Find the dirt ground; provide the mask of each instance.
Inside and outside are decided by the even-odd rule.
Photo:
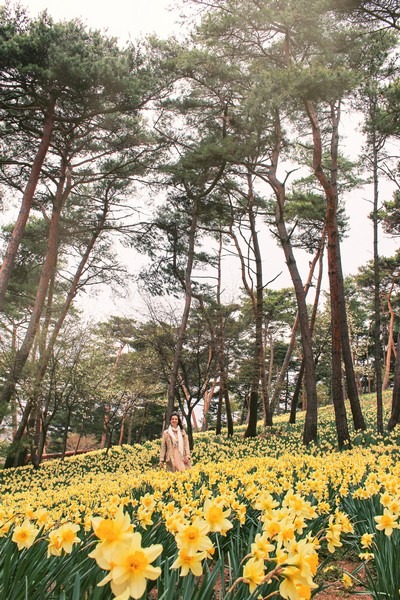
[[[347,573],[351,575],[356,568],[358,567],[359,563],[349,560],[341,560],[328,567],[321,577],[328,587],[313,596],[316,600],[350,600],[354,592],[363,590],[362,586],[358,586],[354,584],[351,588],[346,589],[346,588],[343,582],[343,573]],[[147,596],[152,600],[157,600],[158,597],[155,589]],[[372,596],[368,594],[360,596],[364,600],[373,600]],[[363,581],[364,575],[362,571],[357,574],[357,579]],[[218,591],[218,581],[214,589]]]
[[[323,577],[324,582],[329,586],[314,596],[315,600],[329,600],[350,599],[352,595],[355,591],[363,591],[364,588],[354,582],[350,588],[346,588],[343,581],[343,574],[346,573],[351,575],[358,566],[358,563],[348,560],[342,560],[337,562],[325,571]],[[373,600],[373,596],[368,594],[360,596],[365,600]],[[357,575],[357,579],[363,581],[364,579],[364,574],[361,570]]]

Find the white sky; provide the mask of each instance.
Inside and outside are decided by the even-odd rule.
[[[27,8],[31,18],[46,9],[55,20],[81,18],[88,27],[105,31],[110,35],[120,38],[122,43],[130,39],[134,40],[143,35],[155,33],[162,37],[182,32],[182,26],[179,22],[178,0],[108,0],[21,0],[21,5]],[[349,237],[343,241],[341,250],[344,275],[355,274],[359,266],[372,259],[372,223],[367,216],[371,212],[372,190],[368,187],[351,193],[346,201],[346,210],[350,218],[350,228]],[[141,302],[134,290],[129,300],[113,299],[108,292],[104,290],[97,299],[86,298],[85,303],[89,311],[106,317],[110,314],[124,314],[130,317]],[[273,287],[279,288],[291,285],[282,251],[271,241],[265,249],[265,281],[271,280],[281,271],[284,271]],[[345,121],[341,131],[343,148],[347,154],[357,152],[359,137],[354,131],[354,127]],[[229,276],[230,282],[228,292],[230,299],[239,292],[241,285],[239,267],[234,265]],[[381,235],[380,246],[380,253],[384,255],[392,255],[400,242]],[[385,183],[381,192],[381,201],[391,198],[393,188]],[[133,251],[126,255],[126,261],[131,265],[136,262]],[[303,261],[302,277],[306,279],[308,258]]]
[[[163,37],[177,30],[176,22],[180,12],[176,9],[171,11],[172,0],[47,0],[21,0],[21,5],[27,8],[32,18],[45,9],[56,20],[80,18],[91,28],[105,30],[111,35],[119,38],[124,42],[130,39],[135,39],[143,34],[156,33]]]

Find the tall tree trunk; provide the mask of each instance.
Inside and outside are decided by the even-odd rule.
[[[194,445],[193,442],[193,437],[192,416],[193,408],[189,403],[187,406],[187,412],[183,411],[183,407],[181,404],[181,411],[184,417],[186,424],[186,431],[188,438],[189,446],[192,451]]]
[[[214,375],[213,382],[210,389],[205,390],[204,395],[203,401],[204,403],[203,408],[203,412],[202,431],[208,431],[208,415],[211,403],[212,398],[213,398],[216,385],[216,375]],[[216,372],[219,373],[219,365],[217,365]]]
[[[173,413],[180,359],[190,311],[192,299],[192,283],[191,279],[194,261],[196,236],[201,200],[207,197],[214,189],[221,178],[225,169],[225,162],[223,160],[211,182],[201,193],[193,193],[190,189],[189,185],[184,181],[184,185],[187,196],[192,200],[191,220],[188,235],[188,243],[187,260],[183,281],[175,268],[175,274],[181,283],[185,294],[185,302],[180,325],[178,329],[177,339],[174,356],[167,393],[167,414],[164,421],[168,422],[170,413]],[[227,133],[227,113],[228,109],[226,105],[223,108],[222,138],[225,138]]]
[[[303,442],[306,444],[317,440],[317,418],[318,408],[316,384],[315,370],[312,347],[312,340],[306,303],[306,297],[304,288],[297,268],[290,241],[283,218],[283,203],[282,194],[284,194],[284,190],[280,189],[280,198],[277,203],[277,208],[276,223],[280,239],[294,287],[297,301],[298,311],[301,333],[301,337],[305,374],[305,381],[307,400],[307,407],[303,437]]]
[[[305,105],[312,129],[313,141],[313,167],[315,175],[324,190],[327,204],[326,213],[326,219],[328,242],[328,268],[331,302],[332,348],[332,388],[339,447],[350,443],[346,412],[344,407],[343,388],[341,376],[341,357],[343,356],[345,367],[347,387],[353,419],[355,429],[365,429],[366,425],[363,417],[359,400],[351,353],[350,343],[347,320],[338,228],[337,217],[338,196],[337,190],[338,152],[338,129],[340,113],[340,102],[331,105],[331,123],[332,127],[330,156],[331,160],[330,177],[326,175],[322,162],[322,138],[317,115],[312,101],[306,101]]]
[[[271,411],[273,412],[277,404],[281,390],[283,386],[284,380],[288,371],[291,356],[295,345],[296,337],[299,321],[298,312],[293,326],[291,336],[284,360],[278,375],[274,393],[271,402]],[[322,257],[325,244],[326,230],[324,226],[318,249],[311,263],[307,281],[304,286],[305,290],[305,295],[307,295],[311,285],[317,263],[322,264]],[[319,298],[319,293],[315,295],[318,300]],[[312,331],[311,322],[310,324],[310,328]]]
[[[242,425],[246,423],[247,415],[248,417],[249,407],[249,391],[245,391],[242,404],[240,419],[239,423]]]
[[[251,177],[248,173],[249,203],[248,212],[249,216],[250,230],[254,254],[256,285],[255,302],[253,306],[255,314],[255,371],[253,384],[254,386],[250,401],[250,410],[248,427],[245,433],[245,437],[252,437],[256,436],[258,393],[259,385],[261,390],[265,426],[273,426],[272,414],[268,395],[265,364],[264,328],[264,288],[261,252],[256,224],[254,209],[254,195]],[[256,389],[257,391],[257,405],[256,402]]]
[[[48,430],[48,426],[49,422],[45,423],[45,419],[42,419],[40,434],[38,438],[37,447],[35,447],[35,454],[31,456],[31,461],[35,469],[38,468],[42,460],[44,449],[46,445],[46,441]]]
[[[40,446],[43,433],[42,410],[42,398],[40,389],[44,374],[39,373],[35,378],[33,386],[33,396],[32,401],[34,408],[34,432],[31,450],[31,460],[34,465],[38,466],[40,460],[38,457],[38,450]],[[51,276],[48,289],[47,300],[45,311],[45,315],[41,328],[39,321],[38,329],[39,365],[39,372],[41,359],[45,352],[47,337],[50,324],[53,306],[53,302],[55,282],[55,275],[57,260],[56,256],[53,272]]]
[[[100,446],[101,449],[104,449],[106,446],[108,432],[110,416],[111,409],[111,405],[107,402],[104,407],[103,427]]]
[[[17,399],[14,394],[11,400],[11,410],[12,428],[13,438],[17,432],[18,426],[18,406]],[[15,323],[13,323],[12,330],[12,353],[15,354],[17,350],[17,327]]]
[[[378,207],[375,203],[378,198],[374,199],[374,215],[373,219],[374,237],[374,322],[373,330],[374,334],[374,366],[376,386],[377,423],[377,432],[383,435],[383,409],[382,376],[382,354],[381,331],[380,300],[380,273],[378,247]],[[388,343],[389,370],[390,368],[390,360],[391,348]],[[389,336],[389,343],[391,341]]]
[[[339,306],[340,305],[338,279],[340,275],[337,271],[338,263],[336,253],[337,246],[336,239],[338,233],[336,225],[336,204],[330,196],[327,206],[327,214],[326,218],[328,238],[328,271],[330,291],[331,328],[332,350],[332,398],[335,411],[335,418],[339,449],[346,444],[350,444],[350,438],[345,407],[342,377],[342,340],[340,330],[341,326]]]
[[[289,424],[296,424],[296,414],[302,389],[304,373],[305,368],[304,367],[304,360],[301,360],[300,367],[291,403],[291,407],[289,419]]]
[[[331,171],[331,183],[330,187],[331,193],[327,195],[327,200],[334,212],[331,234],[335,228],[335,232],[332,237],[334,239],[336,260],[337,265],[336,270],[335,284],[338,286],[338,305],[340,328],[342,354],[345,368],[347,393],[350,403],[354,427],[357,430],[366,430],[366,424],[363,416],[359,399],[358,390],[355,374],[348,325],[341,257],[339,233],[338,229],[337,218],[338,195],[337,188],[338,160],[339,132],[340,110],[340,102],[338,102],[336,108],[332,103],[331,108],[331,120],[333,125],[331,149],[332,164]]]
[[[323,272],[323,258],[324,254],[322,251],[319,255],[319,265],[317,283],[315,289],[315,294],[312,312],[310,322],[310,328],[311,338],[313,335],[316,320],[319,302],[319,298],[321,293]],[[291,404],[289,423],[293,425],[296,421],[296,413],[302,388],[304,372],[304,361],[302,357],[298,376]],[[325,239],[325,233],[324,238]]]
[[[279,114],[277,114],[275,124],[275,147],[272,154],[270,167],[267,178],[276,195],[275,223],[295,291],[300,325],[303,356],[305,364],[305,384],[307,399],[307,407],[303,437],[304,445],[317,440],[317,424],[318,408],[316,382],[310,327],[306,301],[305,289],[298,270],[291,243],[284,218],[284,208],[286,196],[285,187],[277,178],[277,171],[282,139],[282,134]]]
[[[222,432],[222,416],[223,396],[222,389],[221,387],[219,388],[218,399],[217,411],[216,422],[216,435],[220,435]]]
[[[391,415],[387,427],[388,431],[392,431],[396,425],[400,423],[400,333],[397,339],[397,348],[395,365],[394,378],[394,384],[392,396],[392,406]]]
[[[241,265],[242,281],[248,295],[251,300],[255,327],[255,346],[249,396],[248,401],[247,427],[245,433],[245,437],[255,437],[257,434],[257,425],[260,383],[260,379],[262,375],[262,363],[264,355],[263,350],[263,315],[262,311],[263,305],[263,289],[259,285],[260,277],[262,279],[262,273],[258,272],[261,267],[261,256],[258,261],[254,258],[256,265],[255,269],[256,273],[256,294],[249,283],[246,274],[247,269],[245,260],[237,237],[233,230],[233,226],[231,223],[230,230],[230,234],[235,244]],[[248,212],[249,216],[253,209],[249,206]],[[253,239],[253,252],[255,257],[254,243]],[[221,402],[223,396],[221,390]],[[264,379],[265,377],[265,368],[264,370]]]
[[[391,301],[390,292],[387,297],[388,310],[390,315],[389,326],[389,332],[385,364],[385,369],[382,386],[382,390],[387,390],[389,386],[392,356],[392,351],[394,348],[394,329],[395,315]],[[377,356],[381,357],[382,353],[380,333],[381,328],[380,319],[380,310],[379,311],[378,323],[379,327],[378,334],[379,332],[379,352]],[[379,267],[378,269],[378,305],[380,309],[380,300],[379,287],[380,283],[379,276]],[[379,371],[381,372],[380,364],[381,360],[376,363],[379,365]],[[375,279],[375,272],[374,275],[374,289],[376,284]],[[378,379],[377,381],[377,392],[378,390]],[[376,370],[375,377],[377,374],[377,368]],[[375,334],[375,327],[374,332]]]
[[[0,395],[0,424],[4,416],[5,410],[9,403],[27,360],[34,342],[38,326],[43,309],[47,293],[49,282],[54,271],[56,261],[58,245],[58,234],[62,208],[64,202],[69,192],[70,186],[65,187],[65,182],[67,178],[67,165],[64,164],[53,203],[53,207],[49,230],[46,255],[44,261],[40,277],[35,299],[26,333],[21,346],[16,355],[14,364],[7,376]]]
[[[178,329],[175,349],[173,363],[170,375],[167,396],[167,415],[166,422],[168,422],[169,416],[173,411],[174,407],[178,377],[181,354],[192,302],[192,284],[191,280],[195,251],[195,244],[197,228],[199,207],[199,199],[196,197],[193,201],[190,226],[188,234],[188,247],[187,260],[183,284],[185,295],[184,309],[181,317],[181,321]]]
[[[333,282],[330,288],[331,327],[332,345],[332,397],[335,413],[335,418],[337,435],[339,448],[343,448],[346,444],[350,445],[350,438],[344,400],[344,394],[342,382],[341,355],[340,321],[337,309],[338,303],[337,289],[334,283],[336,275],[336,261],[332,261],[332,253],[328,253],[328,266],[329,280]],[[331,262],[329,259],[330,254]]]
[[[260,349],[263,345],[263,335],[262,328],[263,324],[262,305],[262,287],[256,290],[256,294],[248,282],[246,274],[247,269],[246,264],[246,260],[241,249],[238,238],[233,230],[233,224],[230,225],[230,234],[234,242],[240,261],[243,285],[251,301],[253,310],[255,329],[255,347],[253,359],[253,364],[249,394],[247,400],[247,414],[246,421],[247,425],[244,437],[255,437],[257,433],[258,404],[259,398],[261,368],[261,362],[263,359],[260,354]],[[220,397],[222,403],[222,394]],[[256,288],[259,288],[257,283]],[[257,271],[257,265],[255,270]]]
[[[271,333],[268,335],[269,339],[269,347],[270,351],[269,356],[269,365],[267,382],[268,390],[269,395],[270,393],[272,384],[273,372],[274,358],[275,360],[274,346],[273,337]],[[271,411],[273,411],[273,407],[271,402]]]
[[[64,460],[67,448],[68,435],[71,419],[72,409],[68,407],[66,421],[64,425],[63,440],[62,445],[61,460]]]
[[[232,436],[234,432],[232,414],[228,386],[228,377],[226,364],[225,347],[225,322],[222,303],[221,301],[222,289],[222,233],[220,232],[219,240],[218,257],[217,294],[216,292],[218,315],[218,355],[220,387],[220,392],[221,396],[219,399],[222,408],[222,399],[224,399],[227,425],[228,436]]]
[[[52,330],[44,353],[41,358],[40,367],[37,376],[38,379],[42,380],[45,373],[56,341],[73,302],[77,294],[82,275],[98,238],[103,229],[106,219],[106,213],[104,213],[102,218],[88,243],[84,253],[82,256],[73,278],[56,322]],[[120,350],[115,363],[115,369],[118,364],[119,359],[125,345],[125,343]]]
[[[248,394],[247,405],[248,410],[246,419],[247,425],[245,433],[245,437],[255,437],[257,434],[257,424],[259,396],[260,378],[261,373],[260,368],[260,360],[262,360],[260,353],[260,349],[263,345],[263,332],[262,327],[263,323],[262,308],[262,287],[261,290],[261,313],[260,310],[260,300],[256,290],[256,295],[249,282],[246,275],[246,262],[237,237],[233,229],[233,218],[230,227],[230,235],[233,240],[240,260],[242,279],[243,285],[251,301],[255,326],[255,346],[249,396]],[[249,213],[253,209],[249,208]]]
[[[224,385],[224,394],[225,406],[227,426],[227,432],[228,436],[233,436],[234,431],[233,420],[231,405],[227,381],[225,378]]]
[[[251,270],[244,256],[237,237],[233,229],[234,218],[233,213],[229,231],[237,251],[240,260],[243,285],[251,301],[254,319],[255,333],[255,346],[250,388],[249,407],[245,437],[255,437],[257,433],[257,426],[260,385],[264,402],[263,408],[267,424],[272,424],[272,418],[270,413],[269,402],[266,396],[267,392],[263,335],[263,286],[262,259],[256,226],[254,197],[252,176],[248,168],[247,177],[247,201],[246,212],[250,229],[250,239],[248,246],[252,252],[252,258],[254,262],[255,284],[248,278],[247,273]]]
[[[69,310],[78,290],[78,286],[85,268],[98,238],[103,230],[107,217],[109,209],[109,201],[104,203],[102,215],[98,221],[97,226],[92,235],[83,254],[71,283],[70,287],[59,315],[48,340],[47,344],[42,342],[42,346],[38,368],[35,377],[35,386],[36,392],[35,396],[37,396],[46,371],[56,341]],[[69,178],[64,192],[63,204],[69,194],[71,189],[71,182]],[[47,325],[44,329],[47,333],[49,318],[49,310],[46,316]],[[22,439],[24,432],[18,431],[18,439]],[[14,462],[14,458],[10,455],[9,462]],[[119,357],[117,355],[116,364],[118,364]],[[54,270],[51,276],[54,280]],[[41,336],[45,336],[44,331]]]
[[[5,296],[20,243],[25,230],[37,185],[39,180],[41,169],[49,147],[54,126],[54,118],[55,100],[51,99],[45,116],[42,137],[34,160],[32,166],[29,178],[23,196],[20,210],[7,246],[2,265],[0,269],[0,310],[3,306]]]
[[[118,443],[119,447],[120,446],[124,443],[123,442],[125,431],[125,426],[126,416],[125,413],[122,417],[120,433]]]
[[[10,449],[8,451],[4,465],[4,468],[11,468],[24,465],[26,461],[27,453],[27,444],[23,444],[24,439],[31,412],[33,407],[32,403],[28,400],[25,405],[21,420],[15,433],[13,439]]]
[[[74,450],[74,455],[76,455],[78,453],[80,444],[83,434],[83,427],[82,427],[77,440]]]
[[[369,97],[369,115],[372,126],[369,142],[372,152],[373,194],[373,211],[372,215],[373,227],[373,259],[374,281],[374,322],[373,326],[374,346],[374,366],[376,386],[377,418],[377,429],[378,433],[383,434],[383,400],[382,389],[386,389],[385,384],[382,387],[382,372],[381,368],[382,356],[381,313],[380,284],[379,236],[379,177],[378,173],[379,161],[379,153],[384,143],[385,138],[379,138],[377,132],[376,126],[377,108],[377,98],[373,95]],[[390,357],[393,341],[393,322],[391,313],[391,326],[389,331],[388,356],[389,363],[387,365],[385,374],[388,377],[390,369]],[[388,299],[390,311],[390,293]]]
[[[133,431],[133,427],[134,413],[130,415],[128,423],[129,424],[128,429],[127,441],[127,445],[131,445],[132,443]]]

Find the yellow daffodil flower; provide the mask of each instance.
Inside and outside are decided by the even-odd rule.
[[[347,573],[343,573],[342,577],[342,581],[345,588],[345,589],[349,589],[353,587],[353,581],[351,577]]]
[[[233,527],[232,523],[227,519],[231,512],[231,508],[224,511],[220,504],[215,501],[214,502],[208,499],[206,499],[204,503],[204,519],[208,524],[211,532],[219,532],[223,535],[225,535],[227,531]]]
[[[141,534],[137,532],[130,535],[129,540],[122,542],[114,547],[112,559],[112,567],[110,573],[97,585],[101,586],[110,582],[112,592],[116,596],[122,595],[122,597],[138,599],[142,597],[145,592],[147,583],[147,579],[154,580],[158,578],[161,573],[161,568],[150,565],[161,553],[163,548],[161,544],[155,544],[147,548],[142,548],[141,543]]]
[[[366,549],[371,547],[373,542],[373,539],[375,534],[373,533],[364,533],[361,537],[361,547]]]
[[[328,548],[329,552],[334,553],[336,547],[341,547],[342,543],[340,540],[342,530],[340,524],[334,522],[334,515],[330,515],[329,521],[327,529],[326,538],[328,544]]]
[[[16,543],[19,550],[26,549],[31,547],[39,532],[39,529],[34,526],[29,519],[25,519],[21,525],[15,527],[11,540]]]
[[[275,550],[275,545],[271,544],[267,535],[264,531],[261,535],[261,533],[256,534],[254,541],[251,545],[251,553],[253,557],[260,560],[265,560],[263,561],[270,559],[269,554]]]
[[[370,561],[374,558],[374,554],[370,552],[366,552],[362,553],[358,553],[360,554],[358,555],[360,559],[366,562]]]
[[[109,565],[113,560],[113,554],[116,547],[123,542],[129,540],[133,531],[133,527],[130,521],[129,515],[123,513],[123,509],[121,506],[117,511],[114,518],[106,518],[96,517],[92,519],[92,524],[94,533],[100,540],[95,549],[88,556],[94,558],[102,569],[110,569]]]
[[[178,548],[186,548],[193,553],[204,551],[209,551],[213,546],[213,545],[210,539],[207,535],[210,530],[208,523],[202,519],[196,518],[191,524],[183,523],[184,524],[177,523],[178,531],[175,537]]]
[[[181,548],[178,553],[178,557],[171,566],[171,569],[175,569],[180,568],[180,576],[187,576],[190,570],[195,576],[199,577],[203,574],[202,562],[207,553],[203,552],[192,553],[187,550],[187,548]]]
[[[384,508],[384,515],[373,517],[377,524],[376,529],[384,531],[385,535],[390,536],[392,535],[394,529],[399,528],[399,524],[397,521],[397,515],[395,515],[390,511]]]
[[[260,560],[253,557],[248,560],[243,569],[243,581],[249,585],[249,589],[250,595],[256,588],[256,587],[262,583],[265,576],[265,570],[264,561]]]
[[[49,539],[54,543],[54,549],[58,548],[58,544],[55,543],[56,536],[59,542],[59,546],[61,550],[68,554],[72,552],[73,545],[81,542],[80,541],[76,534],[80,529],[79,525],[70,523],[66,523],[54,531],[49,535]],[[50,543],[49,546],[50,549]]]

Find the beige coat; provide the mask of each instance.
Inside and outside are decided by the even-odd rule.
[[[174,454],[174,448],[173,443],[171,437],[168,432],[168,430],[164,430],[162,437],[161,443],[160,458],[160,463],[166,463],[167,470],[171,471],[175,471],[173,460]],[[188,459],[190,462],[190,451],[188,437],[186,431],[182,428],[183,448],[184,448],[183,455],[183,460]]]

